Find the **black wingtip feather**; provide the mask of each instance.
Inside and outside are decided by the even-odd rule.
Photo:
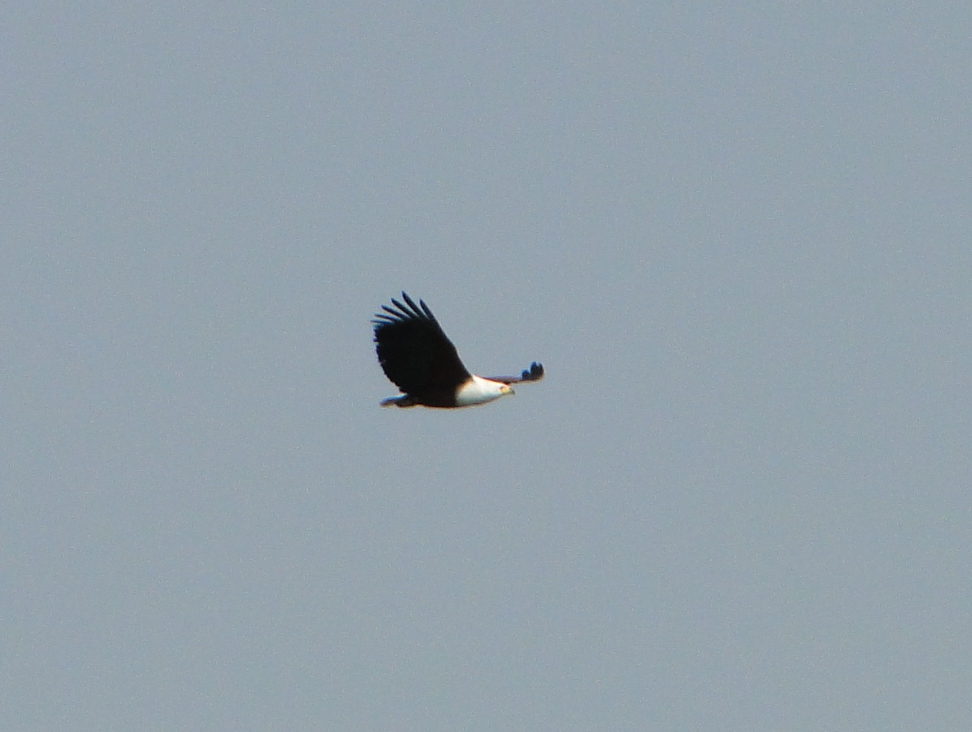
[[[541,379],[544,375],[544,368],[540,362],[533,362],[529,370],[524,370],[522,373],[522,379],[525,381],[533,381]]]
[[[402,298],[404,302],[391,297],[392,306],[381,304],[382,313],[377,313],[371,321],[376,331],[388,326],[410,320],[427,320],[438,324],[430,308],[420,299],[418,306],[406,292],[402,291]]]

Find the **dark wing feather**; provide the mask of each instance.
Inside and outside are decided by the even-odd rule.
[[[545,373],[542,364],[533,361],[529,370],[524,370],[520,377],[508,376],[494,376],[488,377],[490,380],[502,382],[508,384],[537,381],[543,378]]]
[[[469,379],[470,375],[462,363],[455,347],[445,334],[427,305],[421,299],[418,305],[403,291],[404,304],[395,299],[390,300],[395,308],[382,305],[383,313],[376,314],[372,322],[374,326],[374,337],[378,359],[386,375],[403,393],[417,395],[432,392],[448,392]]]

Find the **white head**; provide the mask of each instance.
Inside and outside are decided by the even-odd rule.
[[[509,385],[502,382],[494,381],[473,375],[471,380],[462,386],[457,394],[457,407],[470,406],[487,403],[506,395],[511,395],[515,393]]]

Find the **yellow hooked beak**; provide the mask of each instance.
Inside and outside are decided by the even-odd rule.
[[[516,393],[511,386],[507,384],[503,384],[500,388],[501,393],[504,395],[513,395]]]

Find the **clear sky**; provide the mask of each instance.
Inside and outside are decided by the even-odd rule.
[[[6,732],[169,730],[502,731],[683,730],[687,731],[972,730],[972,7],[967,3],[286,3],[55,3],[9,3],[0,14],[0,411],[0,727]],[[430,304],[473,372],[510,373],[542,360],[548,377],[488,406],[454,412],[378,408],[395,391],[375,362],[369,318],[402,289]]]

